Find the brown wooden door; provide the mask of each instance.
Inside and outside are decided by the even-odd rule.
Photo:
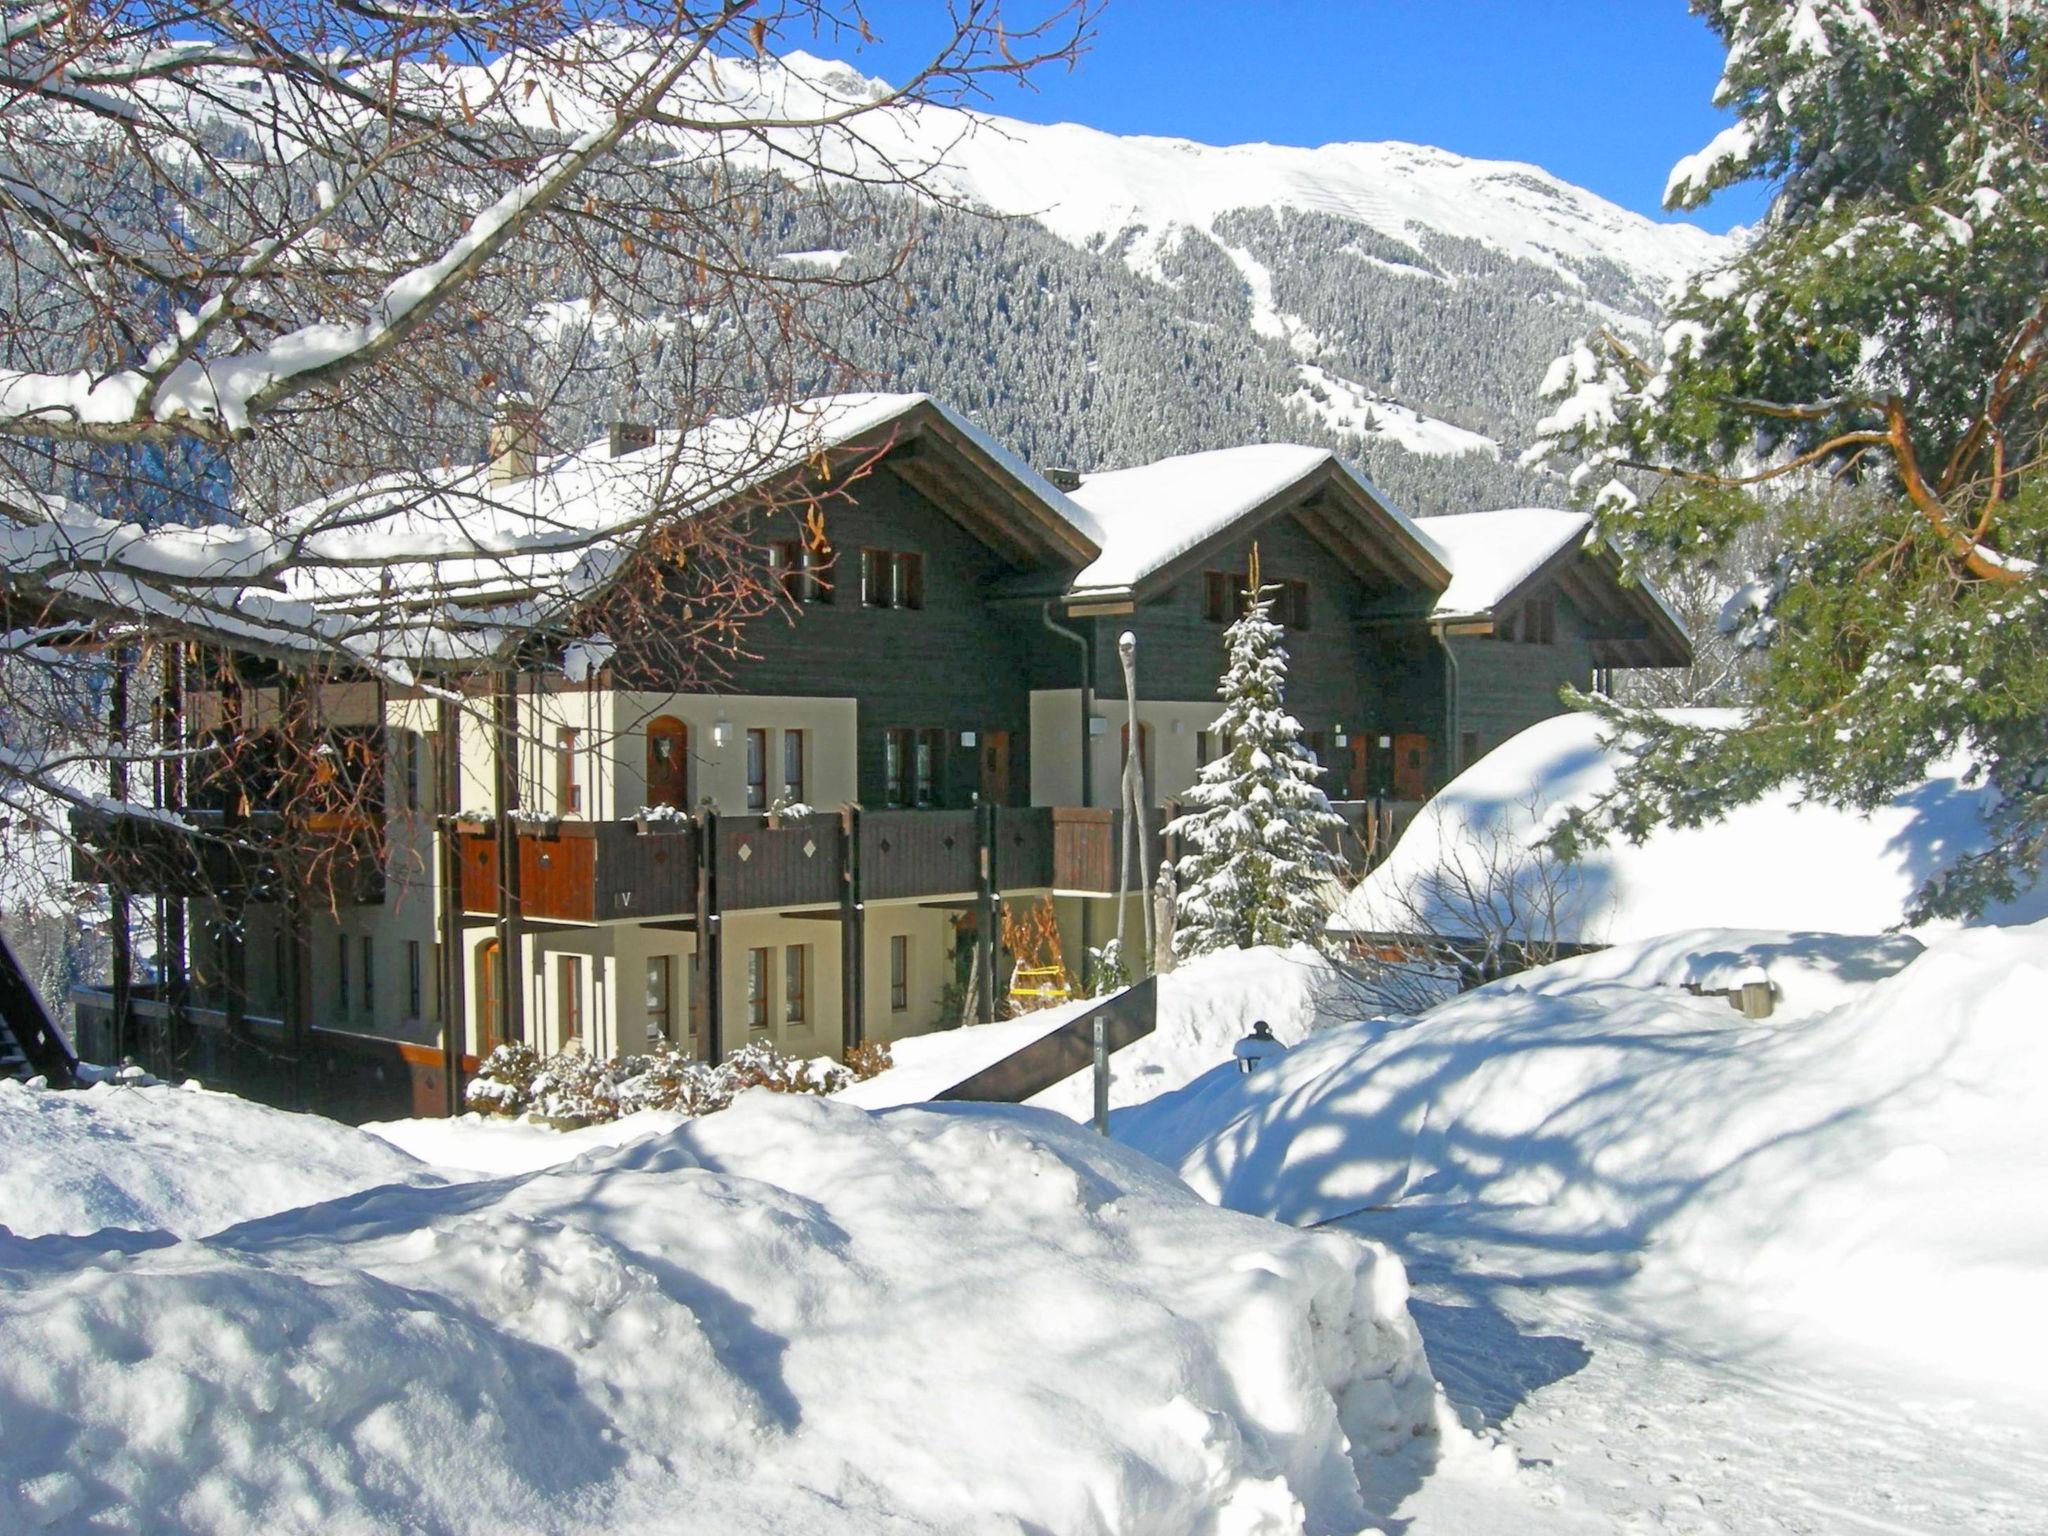
[[[1393,786],[1395,799],[1419,801],[1428,797],[1429,738],[1422,734],[1399,734],[1393,737]]]
[[[1010,802],[1010,733],[1006,731],[984,731],[980,737],[980,801],[985,804],[1007,806]]]
[[[681,721],[671,716],[659,716],[649,722],[646,732],[646,803],[651,806],[667,806],[680,809],[687,808],[688,751],[688,727]]]
[[[478,948],[476,956],[475,996],[477,1011],[477,1055],[481,1057],[489,1054],[501,1041],[499,1030],[499,941],[493,938]]]
[[[1349,737],[1349,761],[1346,786],[1347,798],[1354,800],[1368,799],[1368,756],[1370,736],[1354,733]]]

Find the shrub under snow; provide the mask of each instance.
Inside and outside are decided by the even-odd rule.
[[[748,1087],[764,1087],[777,1092],[829,1095],[888,1068],[891,1059],[887,1045],[865,1045],[850,1052],[846,1063],[784,1056],[767,1042],[750,1042],[714,1066],[676,1048],[618,1059],[599,1059],[577,1049],[544,1059],[527,1044],[497,1046],[480,1064],[464,1095],[470,1109],[498,1116],[528,1116],[557,1127],[570,1128],[600,1124],[649,1109],[695,1116],[721,1110]]]
[[[1207,1205],[1161,1169],[1048,1113],[1009,1109],[863,1111],[810,1096],[757,1094],[666,1135],[524,1178],[437,1188],[388,1188],[239,1227],[204,1242],[0,1239],[0,1485],[25,1521],[53,1530],[767,1533],[1057,1532],[1064,1536],[1252,1536],[1357,1530],[1368,1518],[1360,1479],[1391,1455],[1426,1455],[1437,1409],[1397,1260],[1347,1236],[1301,1233]],[[193,1161],[225,1181],[263,1172],[195,1148]]]

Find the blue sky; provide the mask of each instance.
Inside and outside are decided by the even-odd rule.
[[[1404,139],[1476,156],[1527,161],[1655,218],[1670,165],[1706,142],[1729,120],[1709,104],[1723,56],[1715,38],[1678,0],[1107,0],[1094,47],[1072,73],[1043,73],[1034,92],[999,85],[992,109],[1034,121],[1075,121],[1117,133],[1153,133],[1219,143],[1263,141],[1310,145],[1342,140]],[[867,50],[790,41],[854,61],[870,73],[899,79],[945,13],[937,0],[865,0],[864,8],[881,41]],[[1757,218],[1766,202],[1760,189],[1724,193],[1694,219],[1716,231]],[[1007,0],[1014,15],[1043,11],[1033,0]]]

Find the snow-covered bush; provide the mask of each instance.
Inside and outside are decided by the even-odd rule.
[[[886,1044],[864,1044],[852,1050],[843,1064],[824,1057],[809,1059],[785,1056],[767,1042],[749,1042],[716,1066],[696,1059],[684,1048],[668,1047],[654,1053],[611,1060],[593,1058],[579,1049],[544,1059],[526,1045],[500,1046],[482,1062],[464,1097],[469,1109],[499,1116],[526,1116],[565,1129],[601,1123],[649,1109],[699,1117],[726,1108],[737,1094],[755,1086],[782,1093],[830,1095],[888,1068],[892,1061]]]

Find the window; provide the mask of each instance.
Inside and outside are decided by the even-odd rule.
[[[783,760],[781,794],[784,799],[793,803],[805,803],[805,733],[800,730],[785,730],[782,735]]]
[[[785,598],[793,604],[829,603],[831,599],[831,552],[828,545],[814,547],[804,540],[780,540],[769,545],[770,562]]]
[[[914,798],[912,803],[919,807],[930,807],[938,802],[938,767],[944,744],[945,732],[927,729],[916,732]]]
[[[336,972],[335,1011],[338,1016],[346,1017],[350,995],[350,944],[348,935],[344,933],[336,935]]]
[[[764,1034],[769,1029],[769,980],[772,950],[766,947],[749,948],[747,961],[746,984],[747,1017],[750,1031]]]
[[[427,961],[434,979],[433,1000],[434,1008],[433,1017],[436,1022],[444,1021],[447,1015],[446,998],[446,977],[443,965],[443,952],[439,942],[428,946]]]
[[[685,993],[688,1024],[693,1056],[699,1054],[698,1041],[701,1034],[701,1015],[699,989],[699,957],[693,952],[685,960]]]
[[[1231,584],[1232,578],[1227,572],[1209,571],[1204,573],[1204,617],[1208,622],[1221,624],[1229,622],[1232,608]]]
[[[422,1017],[423,987],[422,946],[417,940],[407,940],[406,944],[408,997],[407,1014],[409,1018],[418,1019]]]
[[[1524,607],[1522,615],[1521,638],[1524,643],[1554,644],[1556,636],[1556,610],[1554,598],[1543,597],[1530,600]]]
[[[404,767],[404,803],[407,809],[416,810],[421,807],[421,774],[422,738],[417,732],[404,732],[402,736],[402,752]]]
[[[924,583],[922,555],[867,547],[861,555],[862,602],[866,607],[921,609],[924,603]]]
[[[763,811],[768,807],[767,779],[768,733],[765,729],[751,728],[746,731],[746,806],[751,811]]]
[[[666,955],[648,956],[645,971],[644,1002],[645,1038],[649,1047],[656,1047],[671,1041],[673,1021],[672,958]]]
[[[373,940],[368,934],[360,938],[360,971],[361,1005],[366,1018],[373,1014],[375,1005],[374,990],[374,963]]]
[[[910,940],[908,935],[898,934],[890,937],[890,1006],[892,1013],[908,1012],[909,984],[909,958]]]
[[[784,948],[784,1025],[791,1027],[807,1026],[806,987],[809,964],[809,945],[789,945]]]
[[[892,807],[901,807],[911,803],[911,788],[909,778],[909,766],[913,754],[912,743],[913,733],[907,729],[892,728],[884,731],[884,795],[886,804]]]
[[[558,731],[558,779],[559,811],[564,816],[583,814],[583,790],[580,781],[578,765],[579,759],[578,749],[580,733],[577,729],[564,727]]]
[[[1223,732],[1212,730],[1204,730],[1197,733],[1196,749],[1198,770],[1207,766],[1211,761],[1226,755],[1227,749]]]
[[[861,553],[862,604],[868,607],[883,608],[892,606],[893,574],[894,567],[889,551],[866,547]]]
[[[560,957],[558,968],[560,1041],[564,1045],[581,1037],[583,1019],[582,1004],[583,956],[566,954]]]
[[[1309,588],[1307,582],[1299,580],[1287,580],[1279,583],[1280,591],[1276,607],[1276,615],[1282,624],[1293,630],[1307,630],[1310,626]]]

